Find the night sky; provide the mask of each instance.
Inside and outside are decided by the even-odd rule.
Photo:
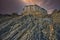
[[[0,0],[0,13],[3,14],[10,14],[14,12],[18,13],[19,15],[22,11],[22,8],[26,5],[36,4],[46,9],[46,11],[47,9],[49,13],[51,13],[53,9],[60,9],[60,0]]]

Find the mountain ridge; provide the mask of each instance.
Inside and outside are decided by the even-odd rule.
[[[41,7],[38,6],[38,5],[27,5],[27,7],[26,6],[23,9],[22,15],[20,15],[20,16],[16,15],[14,16],[13,14],[12,16],[5,16],[0,18],[0,21],[1,23],[0,23],[0,40],[59,40],[60,37],[60,32],[59,31],[60,31],[60,25],[59,22],[57,22],[57,20],[55,21],[55,19],[57,19],[60,20],[59,18],[60,18],[59,14],[57,16],[56,13],[53,12],[54,14],[50,15],[47,14],[47,11],[44,8],[42,9]],[[54,18],[56,14],[56,17],[58,16],[59,18]],[[58,12],[58,13],[60,13]],[[38,15],[36,16],[36,15]]]

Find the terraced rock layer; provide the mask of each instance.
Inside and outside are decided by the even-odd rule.
[[[7,16],[5,16],[4,17],[2,16],[0,17],[0,40],[59,40],[60,39],[60,24],[54,24],[53,21],[51,17],[48,17],[48,16],[46,17],[47,14],[46,10],[42,8],[40,8],[39,6],[35,5],[33,6],[33,5],[27,6],[25,7],[25,9],[23,10],[23,14],[21,16],[16,16],[16,17],[9,16],[7,17]],[[29,12],[28,11],[26,12],[27,9],[30,9],[30,8],[34,10],[30,10],[30,12]],[[25,15],[25,13],[29,13]],[[39,14],[38,16],[37,14]],[[36,9],[37,9],[37,12]],[[27,7],[27,8],[26,7]],[[34,11],[35,10],[35,11]],[[36,16],[37,15],[37,16]]]

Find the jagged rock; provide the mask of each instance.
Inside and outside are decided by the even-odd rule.
[[[55,23],[60,23],[60,10],[54,10],[51,16],[52,16],[54,24]]]
[[[30,14],[31,15],[43,17],[47,15],[47,11],[43,8],[39,7],[41,6],[35,5],[28,5],[23,8],[23,13],[21,14],[25,15],[29,15]]]
[[[53,24],[53,20],[52,17],[50,17],[50,15],[47,14],[47,11],[45,9],[38,6],[38,5],[29,5],[24,7],[23,12],[21,16],[11,17],[12,18],[8,17],[8,18],[7,17],[3,17],[0,20],[1,21],[5,19],[5,21],[0,24],[0,40],[59,40],[60,37],[59,32],[60,31],[60,27],[59,24]],[[3,19],[3,18],[5,18]],[[7,18],[7,19],[6,18]],[[6,21],[7,20],[7,21]],[[58,29],[59,28],[59,29]]]

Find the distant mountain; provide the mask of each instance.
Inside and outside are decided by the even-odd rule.
[[[55,19],[54,20],[55,15],[54,17],[55,14],[48,15],[46,10],[45,9],[40,7],[37,5],[28,5],[23,8],[23,12],[22,12],[21,16],[13,16],[15,17],[10,16],[6,17],[8,16],[1,17],[0,20],[1,24],[0,22],[0,40],[59,40],[60,36],[60,24],[59,23],[54,21]],[[54,13],[54,12],[53,11],[53,13]],[[58,11],[58,13],[59,13],[59,12]],[[56,17],[57,17],[57,16],[56,15]],[[59,16],[59,18],[60,18],[60,17]]]

